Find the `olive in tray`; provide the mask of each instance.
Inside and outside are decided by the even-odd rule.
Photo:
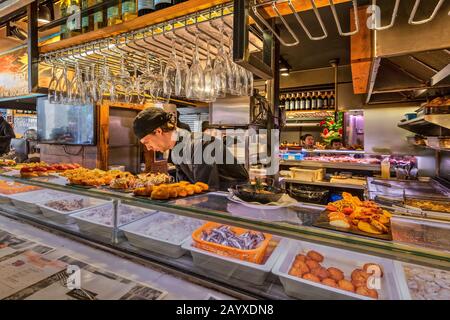
[[[271,202],[275,202],[279,201],[284,194],[283,190],[272,186],[262,185],[242,184],[244,185],[237,185],[233,191],[236,196],[242,200],[248,202],[258,202],[262,204],[266,204]]]

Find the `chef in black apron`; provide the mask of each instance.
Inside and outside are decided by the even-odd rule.
[[[177,181],[189,181],[190,183],[201,182],[207,183],[211,190],[220,190],[224,191],[238,184],[242,184],[248,182],[249,177],[247,171],[243,165],[238,163],[235,158],[226,147],[222,140],[208,135],[203,135],[201,139],[197,136],[202,133],[193,134],[183,129],[177,127],[175,119],[173,115],[158,108],[148,108],[138,114],[134,121],[133,127],[135,134],[140,141],[147,149],[162,152],[171,150],[171,158],[177,169]],[[203,158],[204,154],[211,155],[211,157]]]

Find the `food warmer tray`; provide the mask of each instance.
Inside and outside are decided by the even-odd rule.
[[[450,192],[445,187],[435,181],[425,182],[406,180],[390,180],[376,179],[368,177],[368,191],[371,200],[375,200],[376,196],[386,196],[394,198],[402,199],[405,197],[410,197],[419,198],[424,197],[435,198],[450,197]]]
[[[106,205],[94,208],[86,209],[74,214],[70,215],[76,222],[80,230],[81,231],[88,234],[100,237],[100,238],[109,239],[112,237],[114,227],[112,222],[110,225],[84,217],[87,212],[100,208],[106,210],[110,209],[111,215],[111,221],[113,218],[113,208],[112,204],[106,204]],[[136,219],[127,223],[122,224],[118,223],[118,227],[120,227],[127,224],[143,218],[151,214],[155,214],[154,210],[143,209],[136,207],[120,204],[118,208],[119,212],[119,216],[123,208],[127,208],[127,210],[136,212],[141,216]],[[118,229],[118,237],[123,237],[124,235],[122,230]]]
[[[153,223],[162,215],[173,215],[168,213],[159,212],[142,219],[124,226],[120,228],[123,232],[129,243],[136,247],[146,250],[158,253],[177,259],[184,255],[187,251],[182,248],[182,244],[191,237],[192,232],[203,224],[203,221],[185,217],[177,216],[181,219],[185,219],[187,221],[196,221],[197,223],[192,230],[178,241],[158,238],[157,236],[148,235],[142,232],[143,226]],[[167,228],[167,225],[162,225],[161,228]]]
[[[263,264],[257,264],[223,256],[194,247],[192,237],[183,243],[182,247],[186,250],[190,251],[192,255],[195,268],[205,274],[225,280],[234,279],[257,285],[262,285],[266,279],[275,263],[280,255],[286,248],[288,239],[273,237],[271,243],[278,241],[274,250],[266,254],[267,256]]]
[[[18,209],[22,210],[27,213],[40,214],[41,210],[38,204],[50,201],[72,196],[72,194],[68,193],[61,192],[53,190],[38,190],[36,191],[31,191],[26,193],[22,193],[10,196],[11,201],[14,206]]]
[[[322,265],[327,268],[332,267],[338,268],[343,271],[346,279],[349,279],[353,269],[360,268],[366,263],[376,263],[382,266],[384,274],[381,279],[380,288],[378,292],[380,300],[396,300],[404,298],[404,292],[400,289],[404,287],[396,278],[393,261],[387,259],[349,251],[342,249],[294,240],[289,240],[288,248],[283,252],[274,266],[272,272],[279,277],[282,284],[287,295],[301,299],[335,299],[340,300],[347,299],[357,299],[372,300],[371,298],[359,295],[351,292],[317,283],[293,276],[289,274],[290,267],[294,261],[297,254],[301,253],[306,255],[308,251],[313,250],[323,255],[325,259]]]
[[[56,209],[50,207],[46,205],[48,203],[52,201],[47,201],[38,205],[40,208],[43,215],[49,219],[61,224],[72,224],[76,221],[69,215],[89,209],[108,204],[112,206],[112,201],[101,200],[99,199],[87,197],[78,196],[74,196],[69,197],[60,199],[57,200],[76,200],[81,199],[83,202],[83,208],[71,211],[60,211]]]
[[[392,236],[391,233],[383,234],[380,235],[364,232],[352,226],[348,229],[344,228],[340,228],[330,225],[329,222],[328,215],[329,211],[325,210],[320,215],[316,221],[311,224],[315,227],[317,227],[345,233],[349,233],[361,236],[374,238],[382,240],[386,240],[388,241],[392,240]]]

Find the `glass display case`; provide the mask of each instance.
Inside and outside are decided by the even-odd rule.
[[[323,206],[299,204],[287,207],[259,208],[234,201],[228,193],[210,192],[167,201],[155,200],[105,188],[85,188],[69,186],[65,178],[54,176],[25,179],[13,173],[2,173],[0,179],[0,214],[23,220],[108,250],[131,259],[140,259],[171,270],[185,274],[232,292],[258,298],[273,299],[341,298],[348,299],[449,299],[450,271],[450,255],[448,225],[440,224],[427,228],[421,242],[386,240],[318,227],[316,222],[323,212]],[[418,232],[416,224],[406,223],[398,219],[395,232],[404,238],[410,237],[412,232]],[[367,274],[361,271],[368,268],[375,270],[372,289],[368,288]],[[425,270],[431,277],[420,277],[417,270]],[[440,237],[447,241],[436,241]]]

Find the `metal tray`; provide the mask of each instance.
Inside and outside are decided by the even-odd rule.
[[[330,213],[326,210],[322,212],[318,218],[312,225],[316,227],[347,233],[349,233],[361,236],[375,238],[377,239],[391,241],[392,239],[392,235],[391,233],[379,235],[367,233],[353,227],[352,225],[350,229],[340,228],[336,227],[329,224],[328,213]]]

